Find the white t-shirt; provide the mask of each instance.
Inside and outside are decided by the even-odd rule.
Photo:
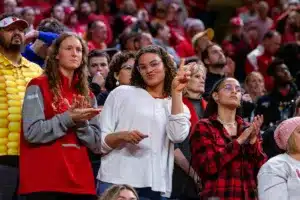
[[[259,172],[258,177],[258,186],[259,200],[300,200],[300,161],[294,159],[287,154],[281,154],[272,158],[262,166]]]
[[[157,191],[162,192],[164,196],[170,196],[172,185],[172,177],[174,161],[174,143],[182,142],[188,135],[190,127],[190,114],[188,108],[184,105],[184,113],[175,115],[171,115],[171,98],[159,99],[153,98],[146,90],[132,86],[120,86],[110,93],[104,105],[100,118],[102,145],[102,152],[107,154],[101,158],[101,166],[98,174],[97,179],[106,182],[116,184],[128,184],[136,188],[151,187],[153,191]],[[144,134],[150,136],[143,140],[137,145],[127,144],[117,149],[112,150],[105,142],[105,137],[110,133],[122,131],[137,130]]]

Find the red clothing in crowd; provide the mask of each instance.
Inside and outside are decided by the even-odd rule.
[[[88,41],[88,43],[87,43],[89,51],[91,51],[95,49],[103,50],[107,48],[106,44],[105,43],[101,43],[99,44],[92,41]]]
[[[266,86],[267,91],[271,91],[273,88],[273,81],[272,77],[271,77],[267,74],[267,70],[273,59],[273,56],[265,52],[264,54],[258,57],[257,56],[258,71],[263,75],[265,83],[265,88]]]
[[[191,124],[191,128],[193,128],[199,120],[199,118],[193,105],[193,104],[188,98],[184,97],[183,98],[183,102],[189,109],[191,116],[190,120]],[[207,103],[203,98],[200,100],[199,100],[201,103],[201,107],[203,110],[204,111],[206,109]]]
[[[111,43],[113,39],[113,36],[111,27],[109,21],[106,17],[107,16],[102,15],[98,15],[91,13],[87,18],[83,18],[79,16],[78,20],[80,28],[86,26],[91,22],[98,20],[102,21],[106,26],[107,28],[107,38],[105,42],[107,45]]]
[[[194,16],[198,13],[195,12],[196,10],[201,11],[206,10],[207,6],[207,4],[209,0],[184,0],[184,4],[186,7],[189,13],[189,16],[193,17]]]
[[[27,142],[23,136],[20,137],[20,179],[19,190],[20,194],[27,194],[35,192],[59,192],[75,194],[95,195],[95,189],[94,178],[91,165],[88,154],[87,147],[80,142],[73,128],[69,128],[64,136],[57,139],[51,143],[41,144],[32,144]],[[48,79],[45,75],[43,75],[32,80],[29,84],[38,86],[42,93],[45,119],[47,120],[52,118],[56,115],[67,111],[69,108],[64,104],[53,105],[53,96],[51,91],[50,91]],[[71,89],[68,86],[70,80],[62,75],[61,90],[61,95],[69,101],[71,105],[76,100],[73,95],[76,95],[75,85],[78,79],[74,78]],[[76,144],[77,148],[64,148],[64,144]],[[21,135],[24,134],[22,127]]]
[[[195,53],[194,49],[190,40],[186,39],[185,39],[181,41],[180,41],[178,45],[175,48],[176,51],[179,56],[183,58],[190,57],[195,55]]]
[[[208,119],[202,119],[195,126],[190,138],[192,157],[192,163],[193,169],[197,172],[201,179],[203,187],[201,194],[200,193],[201,199],[207,199],[210,197],[218,197],[222,200],[239,200],[243,199],[252,200],[257,200],[257,175],[260,168],[266,160],[265,154],[263,153],[260,140],[258,140],[254,145],[246,144],[241,145],[237,142],[236,138],[240,136],[247,125],[243,120],[243,119],[237,116],[236,119],[238,126],[237,137],[231,137],[224,127],[217,119],[217,115],[213,115]]]

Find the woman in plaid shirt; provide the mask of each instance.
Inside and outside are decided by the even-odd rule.
[[[251,124],[248,124],[239,116],[241,103],[242,89],[238,81],[233,78],[225,78],[216,83],[212,90],[205,114],[206,118],[199,121],[193,129],[191,136],[192,166],[201,178],[203,188],[201,194],[201,200],[215,199],[222,200],[257,200],[257,183],[256,179],[258,171],[262,165],[266,161],[266,157],[262,150],[258,134],[263,120],[261,116],[257,116]]]

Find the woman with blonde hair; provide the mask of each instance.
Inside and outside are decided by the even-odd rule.
[[[127,200],[139,200],[138,194],[137,194],[136,190],[132,187],[128,185],[124,184],[125,185],[114,185],[107,189],[101,196],[98,200],[120,200],[118,199]]]
[[[91,165],[89,159],[87,149],[88,148],[95,153],[100,153],[100,128],[98,116],[100,109],[97,109],[97,105],[96,100],[89,88],[87,80],[87,49],[83,40],[77,35],[70,33],[62,33],[52,45],[48,55],[44,74],[31,80],[27,87],[23,105],[22,116],[22,126],[20,142],[20,181],[19,192],[29,200],[38,200],[42,199],[53,200],[61,200],[65,199],[80,200],[96,200],[94,178]]]
[[[272,158],[262,166],[259,172],[258,177],[258,192],[260,200],[298,200],[300,195],[299,186],[300,188],[300,121],[300,117],[296,117],[285,120],[275,129],[274,138],[277,145],[284,153],[276,156]]]
[[[248,121],[252,121],[254,117],[255,113],[256,103],[259,98],[266,94],[266,90],[265,86],[264,79],[261,73],[259,72],[254,71],[247,75],[246,79],[245,80],[245,93],[242,98],[243,102],[243,117]]]
[[[259,97],[263,96],[266,92],[265,83],[264,84],[264,79],[261,73],[256,71],[254,72],[250,72],[252,73],[248,74],[245,80],[245,87],[247,94],[249,94],[250,97],[252,102],[256,102]]]
[[[172,199],[188,200],[199,199],[198,190],[198,186],[199,178],[192,167],[190,166],[191,154],[190,150],[189,137],[181,143],[175,145],[175,152],[174,150],[175,162],[173,176]],[[200,64],[196,64],[191,71],[191,77],[186,87],[183,91],[183,103],[188,107],[191,114],[191,127],[193,127],[203,116],[207,103],[202,97],[205,90],[206,68]]]

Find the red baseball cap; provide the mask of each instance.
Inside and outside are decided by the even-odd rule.
[[[10,16],[5,18],[1,20],[0,21],[0,28],[5,28],[13,24],[18,24],[18,26],[23,27],[21,28],[25,29],[29,27],[28,23],[24,20],[17,17],[14,17]]]
[[[239,17],[235,17],[230,19],[230,23],[232,26],[236,26],[240,27],[244,26],[244,24],[243,20]]]

